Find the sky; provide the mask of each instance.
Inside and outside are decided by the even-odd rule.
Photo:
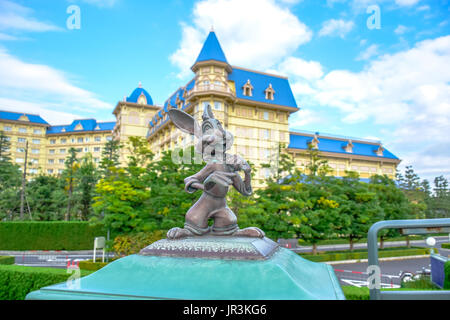
[[[186,84],[194,75],[190,70],[212,26],[230,64],[238,66],[287,76],[300,110],[290,117],[290,128],[353,137],[381,140],[384,146],[402,160],[400,170],[411,164],[421,178],[432,180],[441,174],[450,179],[450,0],[204,0],[192,1],[170,0],[0,0],[0,109],[39,114],[51,124],[68,124],[74,119],[95,118],[100,121],[115,120],[112,112],[118,101],[131,94],[140,81],[152,97],[155,104],[160,105],[178,88]]]

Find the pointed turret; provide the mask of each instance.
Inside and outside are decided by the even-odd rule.
[[[194,64],[191,68],[195,73],[199,66],[200,66],[212,63],[213,64],[218,64],[223,66],[231,72],[231,67],[228,62],[223,51],[214,31],[211,30]]]

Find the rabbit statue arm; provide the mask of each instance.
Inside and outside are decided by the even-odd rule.
[[[184,179],[186,192],[191,193],[193,193],[198,190],[204,190],[204,187],[203,182],[213,171],[213,166],[209,164],[207,164],[202,170],[195,174],[191,176]]]
[[[233,179],[233,185],[238,192],[245,196],[249,196],[252,194],[251,177],[250,172],[244,172],[245,176],[243,181],[241,177],[239,174],[235,175]]]

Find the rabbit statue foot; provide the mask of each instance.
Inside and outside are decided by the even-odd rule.
[[[170,229],[167,233],[167,239],[177,239],[186,237],[195,235],[190,231],[190,230],[182,228],[177,227]]]
[[[240,229],[233,233],[233,236],[251,237],[260,238],[264,238],[265,234],[262,230],[256,227],[247,227],[249,228]]]

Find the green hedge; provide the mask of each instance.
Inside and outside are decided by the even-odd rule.
[[[104,262],[95,262],[95,263],[90,260],[85,260],[87,261],[80,261],[79,263],[79,267],[81,270],[96,271],[102,268],[108,264],[107,262],[103,263]]]
[[[0,256],[0,265],[11,265],[15,263],[15,257],[13,256]]]
[[[359,260],[368,258],[368,253],[365,249],[364,251],[361,250],[352,252],[348,251],[325,252],[320,252],[316,255],[300,253],[300,256],[311,261],[318,262],[336,261],[345,260]],[[430,250],[427,248],[388,248],[378,251],[378,258],[393,257],[407,256],[418,255],[424,255],[429,254]]]
[[[450,261],[447,261],[444,266],[444,272],[445,276],[444,283],[444,289],[449,289],[450,291]]]
[[[19,251],[32,250],[82,250],[93,249],[94,238],[107,235],[101,225],[91,226],[88,222],[74,221],[67,222],[55,221],[50,222],[18,221],[16,222],[0,222],[0,250],[15,250]]]
[[[35,291],[43,287],[59,283],[66,281],[72,275],[65,269],[31,267],[27,267],[12,265],[0,265],[0,300],[23,300],[29,292]],[[81,270],[81,276],[86,276],[92,272]]]
[[[450,243],[443,243],[442,246],[442,248],[446,249],[450,249]]]
[[[342,289],[345,296],[347,300],[370,300],[370,295],[369,290],[367,287],[363,287],[345,286],[341,286]]]

